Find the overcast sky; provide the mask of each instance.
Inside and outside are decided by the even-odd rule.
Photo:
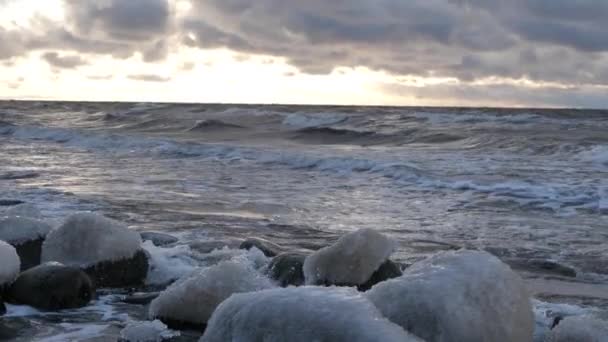
[[[608,108],[608,0],[172,0],[0,0],[0,98],[37,99],[277,103],[396,104],[409,105],[558,106]]]

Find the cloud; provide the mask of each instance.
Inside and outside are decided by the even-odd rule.
[[[171,78],[169,77],[164,77],[159,75],[151,74],[137,74],[135,75],[129,75],[128,78],[132,80],[140,81],[153,82],[167,82],[171,80]]]
[[[47,52],[42,55],[43,59],[52,66],[59,68],[68,69],[73,69],[78,67],[89,63],[78,55],[68,55],[62,56],[55,52]]]

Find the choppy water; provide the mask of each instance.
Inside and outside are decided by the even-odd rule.
[[[166,231],[181,237],[179,246],[155,252],[159,260],[171,266],[164,271],[176,274],[210,262],[205,253],[219,244],[236,245],[239,239],[251,236],[264,237],[290,248],[314,249],[328,244],[346,231],[369,227],[390,234],[401,242],[395,259],[409,264],[437,251],[461,246],[488,250],[519,267],[540,299],[536,310],[546,310],[546,302],[571,304],[582,310],[606,310],[608,306],[608,112],[563,110],[273,106],[8,102],[0,102],[0,199],[17,199],[38,205],[48,218],[57,220],[74,211],[93,210],[128,223],[133,229]],[[125,320],[145,318],[141,309],[115,303],[111,293],[77,315],[22,313],[23,308],[13,308],[9,324],[29,326],[31,333],[39,338],[59,333],[111,340]],[[537,269],[530,260],[550,260],[577,270],[577,278],[568,278]]]

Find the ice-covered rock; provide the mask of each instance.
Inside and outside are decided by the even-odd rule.
[[[369,280],[374,272],[387,260],[394,250],[396,245],[394,240],[372,229],[362,229],[343,236],[333,245],[319,250],[307,257],[304,264],[304,273],[307,285],[344,285],[351,286],[363,284]]]
[[[290,285],[297,286],[303,285],[305,281],[303,270],[303,265],[307,255],[300,253],[288,252],[280,254],[273,258],[269,266],[269,274],[271,278],[278,282],[281,286],[285,287]]]
[[[158,318],[172,327],[191,326],[202,328],[206,323],[217,306],[232,294],[266,289],[274,286],[269,279],[260,274],[248,264],[234,261],[225,261],[213,266],[206,268],[199,272],[175,283],[160,294],[150,305],[149,313],[152,318]]]
[[[165,324],[158,320],[153,321],[137,322],[130,322],[120,333],[120,342],[161,342],[174,337],[180,336],[180,333],[169,329]]]
[[[368,290],[378,283],[383,281],[401,276],[402,274],[401,266],[391,260],[386,260],[372,275],[368,281],[363,284],[357,286],[359,290],[364,291]]]
[[[525,341],[532,341],[535,322],[528,293],[521,278],[497,258],[485,252],[461,250],[441,253],[411,266],[405,270],[403,276],[377,284],[365,294],[387,318],[429,342],[457,342],[462,341],[475,342],[492,341],[496,342]]]
[[[67,218],[64,224],[50,232],[42,245],[42,262],[56,261],[69,266],[77,266],[85,270],[93,279],[96,285],[100,287],[116,287],[136,285],[142,284],[146,277],[148,269],[148,258],[146,254],[141,248],[141,237],[136,231],[129,230],[125,225],[105,217],[91,213],[78,213]]]
[[[13,282],[19,273],[20,269],[20,260],[18,255],[14,247],[9,244],[5,242],[0,240],[0,295],[3,293],[2,289],[6,286]]]
[[[12,216],[23,217],[33,219],[39,219],[39,220],[43,219],[42,215],[39,209],[35,206],[31,204],[26,203],[22,203],[11,207],[5,210],[2,216]]]
[[[9,292],[9,298],[16,303],[27,305],[41,309],[50,310],[56,310],[70,308],[76,308],[84,306],[88,304],[90,300],[94,298],[95,293],[95,289],[89,276],[77,267],[73,267],[62,265],[58,263],[49,263],[37,266],[21,273],[12,285]]]
[[[200,342],[212,342],[235,341],[245,342],[282,341],[300,342],[317,341],[350,342],[394,341],[398,342],[421,341],[397,325],[384,318],[374,305],[352,288],[325,288],[310,286],[298,287],[280,288],[233,295],[221,304],[214,313]]]
[[[546,342],[608,342],[608,322],[589,316],[571,316],[563,319],[559,323],[551,332]]]
[[[23,216],[9,216],[0,219],[0,239],[9,243],[15,247],[21,260],[21,270],[25,270],[40,264],[41,260],[41,250],[43,241],[52,228],[49,224],[43,221]]]

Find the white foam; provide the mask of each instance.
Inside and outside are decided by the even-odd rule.
[[[38,220],[25,217],[13,216],[0,219],[0,239],[15,245],[19,245],[28,241],[40,239],[45,237],[49,233],[52,228],[48,223]]]
[[[592,163],[602,167],[608,167],[608,145],[596,145],[594,147],[579,154],[579,159]]]
[[[149,261],[150,267],[147,275],[146,284],[154,285],[163,284],[176,280],[191,273],[200,266],[188,245],[179,245],[168,248],[159,247],[154,245],[151,241],[146,241],[141,245],[150,255]]]
[[[608,342],[608,322],[589,316],[571,316],[565,318],[552,330],[547,339],[547,342]]]
[[[428,259],[415,264],[405,270],[404,275],[375,285],[366,295],[380,310],[386,317],[424,339],[431,341],[467,341],[471,342],[494,341],[531,341],[533,336],[534,320],[529,297],[522,279],[507,266],[495,257],[485,252],[469,251],[453,251],[438,254]]]
[[[141,243],[140,235],[136,231],[130,230],[123,224],[105,217],[91,213],[78,213],[68,217],[64,224],[50,232],[43,244],[41,262],[57,261],[67,265],[86,267],[104,261],[114,261],[131,257],[140,249]]]
[[[149,312],[152,318],[162,317],[180,321],[195,323],[206,323],[217,306],[224,300],[235,293],[254,291],[269,288],[274,286],[269,279],[263,276],[247,264],[234,261],[226,261],[202,270],[173,284],[151,302]]]
[[[19,273],[20,269],[20,259],[16,252],[15,248],[4,241],[0,240],[0,286],[12,283],[15,279]]]
[[[303,269],[307,284],[346,284],[359,285],[365,283],[380,266],[385,262],[395,249],[396,245],[394,240],[372,229],[362,229],[343,236],[333,245],[320,249],[306,258]]]
[[[221,304],[214,313],[200,342],[247,341],[263,341],[274,342],[287,341],[298,342],[321,341],[344,342],[370,342],[375,341],[394,342],[421,341],[383,317],[374,306],[354,289],[340,288],[326,288],[305,286],[275,289],[233,295]]]
[[[131,342],[161,342],[167,339],[180,336],[180,332],[171,330],[159,320],[155,320],[153,321],[146,321],[142,322],[136,321],[130,322],[120,333],[120,337],[126,341]]]
[[[41,342],[54,342],[77,341],[81,341],[90,340],[95,338],[104,337],[104,331],[109,328],[109,325],[78,324],[62,323],[61,326],[68,331],[67,332],[54,334],[53,336],[45,337],[41,338],[37,338],[36,341]]]
[[[292,113],[287,116],[283,121],[283,125],[284,125],[299,129],[308,128],[327,126],[335,124],[340,123],[347,120],[347,117],[344,115],[333,113],[317,113],[313,114],[297,113]]]

